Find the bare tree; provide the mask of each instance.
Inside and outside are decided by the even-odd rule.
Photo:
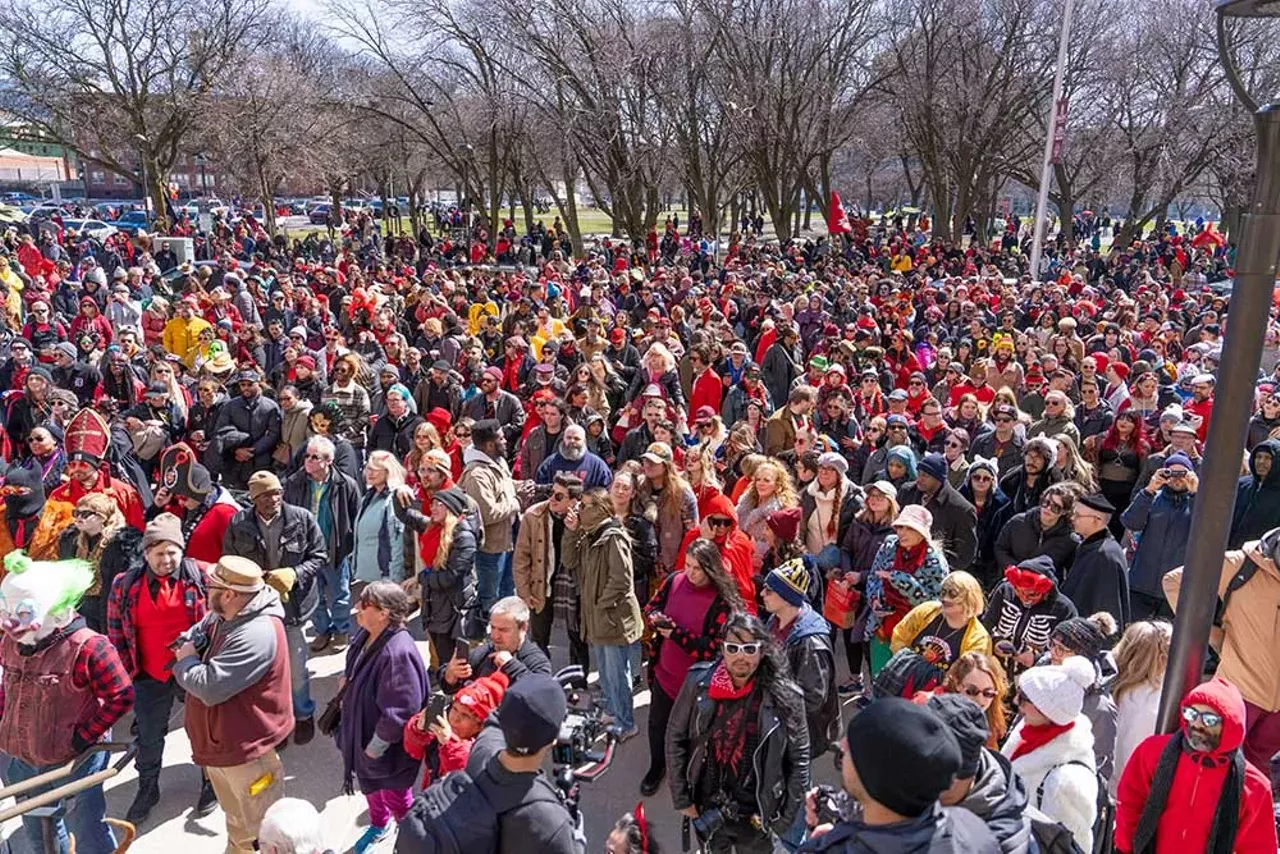
[[[1023,161],[1042,139],[1027,132],[1042,121],[1051,92],[1047,85],[1055,55],[1056,5],[1046,0],[892,0],[890,10],[892,36],[888,59],[895,70],[884,87],[900,107],[904,131],[921,165],[936,213],[934,233],[945,239],[955,236],[971,215],[981,232],[991,214],[996,192],[1009,173],[1009,164]]]
[[[18,0],[0,9],[0,74],[10,82],[3,108],[38,130],[76,149],[81,159],[133,177],[143,187],[142,172],[147,175],[146,193],[162,214],[169,171],[203,113],[210,108],[216,88],[243,55],[267,35],[263,25],[269,0],[151,0],[145,4],[121,0],[70,0],[52,5],[29,0]]]
[[[348,59],[308,21],[282,16],[270,24],[276,36],[247,57],[220,83],[217,100],[208,118],[206,138],[217,153],[224,169],[263,202],[267,230],[274,236],[276,227],[273,197],[287,174],[301,175],[315,168],[317,159],[324,157],[325,142],[341,115],[331,107],[340,97],[342,76]]]

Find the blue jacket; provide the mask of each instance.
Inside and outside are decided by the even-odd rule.
[[[1194,502],[1194,495],[1162,488],[1153,496],[1145,488],[1137,492],[1121,516],[1121,522],[1126,529],[1141,535],[1129,571],[1130,589],[1153,597],[1163,597],[1161,582],[1164,573],[1184,564]]]

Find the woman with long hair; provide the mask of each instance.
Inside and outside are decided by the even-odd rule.
[[[406,578],[405,543],[405,527],[395,513],[395,495],[405,484],[405,471],[392,454],[386,451],[375,451],[370,454],[363,471],[366,488],[361,498],[353,526],[353,548],[350,558],[351,577],[353,582],[370,582],[383,578],[399,583]]]
[[[648,602],[657,557],[658,543],[654,521],[656,508],[642,506],[637,500],[641,479],[634,471],[624,468],[616,473],[609,489],[615,516],[625,527],[632,540],[633,579],[637,598],[640,602]]]
[[[1280,428],[1280,393],[1273,389],[1269,388],[1261,396],[1257,412],[1252,417],[1249,422],[1246,446],[1246,450],[1250,451],[1261,442],[1272,437],[1275,431]]]
[[[1084,459],[1073,436],[1065,433],[1060,433],[1050,437],[1057,449],[1056,466],[1061,472],[1065,480],[1079,485],[1087,495],[1098,491],[1093,466]]]
[[[698,526],[697,500],[692,490],[678,470],[670,445],[654,442],[640,458],[644,477],[638,492],[638,499],[642,506],[650,503],[657,509],[654,521],[658,544],[657,573],[663,574],[675,566],[681,544],[687,531]]]
[[[715,467],[713,450],[704,445],[699,445],[687,450],[684,461],[684,475],[694,493],[697,502],[700,519],[707,515],[708,502],[714,496],[722,493],[722,486]]]
[[[185,423],[191,403],[190,393],[179,381],[175,364],[167,361],[158,361],[152,365],[150,372],[150,379],[152,383],[160,383],[166,385],[169,390],[169,400],[176,409],[181,421]]]
[[[414,575],[402,584],[407,591],[420,590],[422,628],[430,643],[433,661],[444,662],[452,657],[454,640],[463,636],[463,614],[475,597],[475,558],[477,539],[468,497],[460,489],[452,488],[432,493],[426,512],[407,506],[398,500],[391,501],[397,516],[406,529],[414,534]],[[406,568],[410,565],[406,548]]]
[[[776,511],[799,506],[800,500],[789,474],[779,462],[772,458],[766,458],[755,467],[751,483],[737,503],[739,527],[754,540],[756,551],[755,568],[760,568],[768,548],[764,533],[768,517]]]
[[[66,462],[65,456],[60,439],[64,432],[59,428],[46,423],[33,428],[28,436],[27,443],[30,456],[15,463],[36,473],[42,481],[46,494],[62,484]]]
[[[948,570],[946,558],[941,549],[931,541],[932,514],[920,505],[909,505],[902,510],[892,524],[895,532],[887,537],[878,551],[868,574],[866,595],[869,609],[864,638],[870,645],[870,659],[873,679],[891,656],[890,640],[897,625],[914,606],[939,598],[941,583]]]
[[[1164,621],[1139,621],[1129,625],[1113,651],[1116,673],[1108,688],[1116,707],[1116,733],[1113,771],[1110,780],[1110,790],[1114,795],[1125,766],[1139,743],[1155,733],[1163,680],[1167,666],[1172,633],[1172,625]]]
[[[1004,669],[997,658],[980,651],[969,651],[960,655],[948,670],[940,692],[962,694],[977,704],[985,713],[990,733],[986,746],[996,751],[1009,730],[1004,701],[1009,689],[1008,681]]]
[[[413,639],[404,626],[411,609],[410,598],[398,584],[380,579],[368,585],[358,596],[356,614],[357,630],[346,653],[342,684],[348,688],[343,695],[341,720],[336,739],[343,761],[343,792],[352,793],[353,783],[366,798],[371,823],[352,849],[361,854],[388,835],[392,822],[404,818],[412,804],[414,783],[420,764],[404,750],[403,733],[407,721],[422,707],[427,696],[428,676]]]
[[[647,796],[655,793],[665,774],[665,735],[671,709],[692,663],[713,660],[718,652],[724,626],[731,615],[742,610],[744,605],[735,582],[724,566],[719,549],[709,540],[695,539],[688,549],[684,570],[668,576],[645,607],[645,617],[653,631],[646,659],[650,665],[649,682],[651,693],[648,730],[650,753],[650,766],[641,784],[641,793]]]
[[[1143,463],[1150,450],[1145,434],[1144,420],[1135,412],[1126,410],[1117,414],[1114,422],[1097,447],[1098,481],[1100,492],[1115,508],[1109,526],[1115,538],[1120,539],[1124,536],[1124,528],[1120,521],[1123,512],[1129,505],[1132,493],[1142,469]]]
[[[428,421],[424,420],[415,427],[412,438],[412,446],[402,463],[406,471],[406,482],[411,486],[417,486],[417,471],[426,454],[433,449],[442,449],[441,437],[435,426]]]
[[[111,586],[116,576],[142,564],[142,532],[128,525],[115,500],[106,494],[95,492],[80,497],[72,513],[73,524],[62,533],[59,543],[59,559],[79,558],[93,564],[95,580],[76,608],[90,629],[105,635],[107,600]]]
[[[716,455],[717,459],[716,467],[723,485],[723,491],[732,499],[739,483],[746,474],[744,468],[746,459],[755,456],[760,456],[761,447],[755,432],[746,423],[739,423],[732,427],[727,438]]]

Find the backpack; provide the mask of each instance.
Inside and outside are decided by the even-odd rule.
[[[1233,594],[1250,581],[1260,567],[1248,555],[1244,555],[1242,565],[1230,580],[1226,589],[1220,598],[1214,617],[1214,625],[1221,628],[1226,609]]]
[[[1028,805],[1026,812],[1031,821],[1032,834],[1042,854],[1086,854],[1065,826],[1041,811],[1045,787],[1052,771],[1066,765],[1078,765],[1087,769],[1089,765],[1078,760],[1070,760],[1048,771],[1037,787],[1034,806]],[[1111,832],[1114,826],[1114,806],[1109,797],[1106,780],[1095,770],[1098,788],[1097,815],[1093,826],[1094,842],[1094,852],[1103,852],[1111,850]]]
[[[396,848],[397,854],[491,854],[499,849],[501,816],[517,808],[541,801],[562,803],[559,793],[543,775],[538,775],[531,786],[515,790],[499,788],[487,768],[474,778],[465,770],[454,771],[435,781],[417,797],[400,825]]]

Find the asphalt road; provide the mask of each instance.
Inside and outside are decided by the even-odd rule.
[[[191,761],[189,744],[181,723],[181,709],[175,709],[166,743],[161,784],[162,798],[130,849],[135,854],[218,854],[225,846],[225,820],[220,808],[201,820],[189,817],[199,791],[199,772]],[[286,772],[286,795],[309,800],[321,813],[326,843],[336,852],[348,851],[368,823],[364,797],[341,795],[341,758],[332,741],[318,734],[314,741],[303,747],[291,746],[281,755]],[[647,725],[648,691],[636,695],[636,718],[641,734],[618,747],[613,765],[599,780],[582,786],[581,807],[585,816],[589,852],[599,852],[616,819],[639,802],[638,784],[648,767]],[[646,801],[646,813],[654,836],[667,851],[680,852],[680,819],[671,807],[670,794],[665,787]],[[312,693],[320,710],[335,693],[342,666],[342,655],[329,654],[311,658]],[[108,815],[123,818],[136,791],[136,773],[132,766],[106,784]],[[33,852],[15,819],[0,828],[15,854]],[[817,782],[838,782],[829,754],[816,762],[813,773]],[[557,645],[552,648],[553,664],[557,669],[568,662],[562,632]],[[127,717],[114,728],[118,735],[127,737],[132,717]],[[381,854],[390,854],[395,842],[392,838],[374,849]],[[426,661],[426,642],[418,644]]]

